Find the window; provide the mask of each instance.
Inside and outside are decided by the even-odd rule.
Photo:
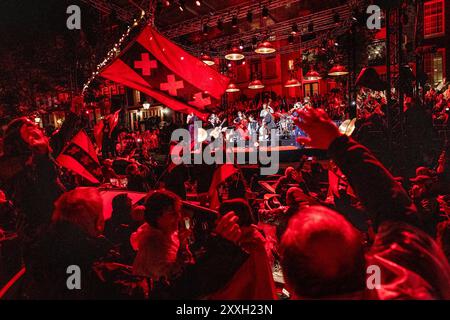
[[[438,36],[443,36],[445,33],[445,19],[444,4],[444,0],[433,0],[424,2],[424,38],[430,38]]]
[[[314,82],[312,83],[308,83],[304,84],[304,95],[307,96],[311,97],[315,95],[315,94],[319,94],[319,86],[318,82]]]
[[[425,55],[424,60],[424,69],[428,77],[428,82],[433,85],[437,85],[442,81],[444,77],[445,63],[445,49],[441,49],[434,53],[429,53]]]

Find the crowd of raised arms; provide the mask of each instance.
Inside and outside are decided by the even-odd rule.
[[[385,162],[379,148],[380,139],[371,133],[386,130],[386,99],[378,94],[363,92],[357,98],[358,118],[352,137],[341,133],[337,124],[349,118],[349,104],[339,92],[302,99],[264,99],[256,103],[236,102],[223,113],[212,114],[203,121],[203,127],[233,130],[229,139],[243,139],[254,134],[267,140],[272,128],[281,136],[296,139],[299,145],[326,151],[329,159],[325,160],[305,156],[273,176],[263,177],[236,166],[164,164],[158,158],[164,151],[163,126],[130,133],[118,125],[116,133],[103,141],[99,155],[102,172],[100,184],[93,184],[58,165],[55,160],[69,137],[73,136],[77,115],[70,115],[59,131],[47,137],[33,121],[24,117],[11,120],[2,136],[0,166],[0,298],[19,299],[375,299],[450,299],[450,143],[443,139],[436,148],[427,145],[433,135],[434,124],[448,125],[447,91],[440,93],[429,90],[422,105],[411,99],[405,101],[406,133],[412,146],[407,152],[415,157],[401,177],[391,163]],[[69,266],[76,266],[81,270],[80,289],[70,290],[67,283]],[[217,184],[217,169],[227,178]],[[195,118],[191,113],[185,126],[190,126]]]

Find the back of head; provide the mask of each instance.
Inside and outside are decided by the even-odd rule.
[[[288,227],[282,238],[281,245],[283,271],[289,288],[294,291],[297,296],[307,298],[317,298],[333,296],[355,292],[363,289],[365,284],[365,262],[361,238],[359,233],[344,217],[330,209],[320,206],[312,206],[301,209],[290,219]]]
[[[146,222],[152,226],[157,228],[157,222],[158,218],[162,216],[168,209],[173,208],[181,208],[181,198],[173,192],[166,190],[158,190],[148,193],[150,194],[146,197],[144,207],[145,205],[144,217]]]
[[[112,215],[111,219],[113,219],[120,223],[125,223],[129,221],[131,212],[132,206],[131,200],[126,193],[122,193],[115,196],[112,201]]]
[[[129,164],[126,168],[126,174],[129,175],[133,175],[137,173],[138,169],[137,165],[133,163],[134,164]]]
[[[246,200],[239,198],[235,198],[237,199],[227,200],[222,203],[219,209],[220,216],[222,216],[232,211],[235,213],[238,218],[237,223],[241,226],[249,226],[256,223],[256,220],[253,214],[252,210]]]
[[[80,227],[87,233],[92,236],[98,236],[103,232],[104,224],[103,211],[103,201],[97,188],[89,187],[79,187],[63,194],[55,203],[55,209],[51,220],[55,223],[56,222],[65,221]]]

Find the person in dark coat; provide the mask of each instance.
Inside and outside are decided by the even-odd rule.
[[[132,201],[125,192],[113,197],[112,204],[112,211],[111,218],[105,222],[105,237],[113,244],[114,248],[119,254],[122,262],[127,264],[131,264],[134,258],[134,251],[131,246],[129,240],[131,235],[134,230],[134,227],[131,215],[132,209]]]
[[[146,295],[145,282],[131,275],[131,268],[117,263],[113,263],[116,254],[111,251],[112,243],[103,236],[104,222],[102,208],[103,204],[100,194],[96,188],[79,187],[62,195],[56,203],[51,225],[47,232],[37,241],[33,244],[31,253],[25,264],[26,269],[23,298],[30,299],[59,299],[68,300],[144,298]],[[79,279],[75,274],[79,269]]]
[[[48,139],[37,125],[29,119],[24,117],[11,121],[6,130],[4,140],[4,153],[0,160],[0,183],[8,198],[12,201],[18,212],[19,235],[26,241],[30,241],[40,233],[48,226],[53,210],[53,203],[65,189],[59,180],[59,167],[54,160]]]
[[[350,185],[372,218],[376,233],[374,243],[366,254],[362,242],[361,235],[344,217],[333,210],[320,206],[311,206],[298,211],[291,219],[282,240],[281,249],[283,272],[288,286],[296,298],[382,299],[450,299],[450,267],[446,258],[436,242],[423,231],[416,207],[404,189],[373,155],[368,149],[346,136],[341,134],[335,124],[331,121],[323,110],[308,108],[300,113],[303,122],[295,121],[308,134],[308,138],[300,138],[300,141],[316,148],[327,150],[332,159],[348,179]],[[377,281],[368,277],[375,273],[379,276]]]

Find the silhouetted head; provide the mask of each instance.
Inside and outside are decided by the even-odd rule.
[[[320,206],[311,206],[299,210],[290,220],[287,229],[282,238],[281,247],[283,272],[289,288],[294,291],[297,296],[307,298],[319,298],[351,293],[364,289],[365,281],[365,261],[360,233],[341,215],[330,209]]]
[[[155,228],[168,232],[173,232],[177,230],[179,222],[181,218],[181,198],[172,192],[165,190],[157,190],[150,193],[147,197],[144,205],[145,207],[144,216],[147,223]]]
[[[104,229],[103,204],[100,194],[97,188],[89,187],[79,187],[63,194],[55,203],[55,209],[52,217],[52,221],[55,222],[65,221],[78,226],[82,228],[85,232],[94,237],[101,235]]]

